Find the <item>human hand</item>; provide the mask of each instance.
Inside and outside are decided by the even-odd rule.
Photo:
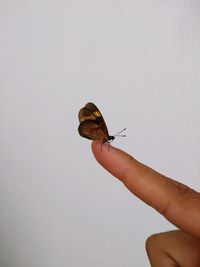
[[[135,195],[149,205],[154,208],[173,224],[177,226],[182,231],[174,231],[166,233],[154,235],[148,238],[146,245],[149,258],[153,267],[170,266],[189,266],[193,267],[200,266],[200,193],[199,193],[185,185],[178,182],[161,174],[139,162],[131,156],[119,149],[113,147],[105,143],[102,147],[102,143],[98,141],[92,141],[92,151],[97,161],[107,170],[116,177]],[[186,265],[185,256],[187,250],[190,256],[193,253],[194,262],[190,262],[190,265]],[[154,254],[153,252],[158,242],[161,247],[163,255]],[[166,261],[168,257],[168,265],[164,265],[164,261],[159,261],[163,256]],[[169,242],[173,242],[174,246],[174,253],[170,253],[172,247]]]

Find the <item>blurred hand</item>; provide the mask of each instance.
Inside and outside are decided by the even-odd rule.
[[[180,230],[163,233],[159,234],[155,234],[148,238],[146,244],[147,253],[150,261],[153,267],[166,267],[171,266],[176,267],[180,266],[191,267],[200,267],[200,193],[176,181],[161,174],[139,162],[131,156],[119,149],[113,147],[106,143],[102,147],[102,143],[98,141],[92,141],[92,151],[97,161],[107,170],[124,184],[132,193],[159,212],[169,221],[180,229]]]

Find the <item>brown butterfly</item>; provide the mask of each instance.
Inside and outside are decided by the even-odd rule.
[[[117,136],[121,136],[125,137],[125,135],[119,135],[119,134],[126,129],[124,129],[118,133],[114,136],[110,136],[105,122],[101,113],[94,103],[89,102],[82,108],[80,110],[78,115],[80,124],[78,128],[79,134],[83,137],[92,140],[101,140],[102,142],[103,143],[108,142],[108,143],[114,140],[116,135]]]

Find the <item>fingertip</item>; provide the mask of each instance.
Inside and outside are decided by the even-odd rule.
[[[92,151],[95,155],[96,151],[97,153],[100,148],[102,144],[102,142],[97,140],[93,140],[91,144]]]
[[[110,144],[108,143],[102,143],[102,141],[97,140],[93,140],[95,141],[92,141],[91,145],[92,151],[95,157],[98,161],[102,161],[100,160],[106,157],[105,156],[109,153],[107,152],[111,152],[112,148]]]
[[[165,188],[163,188],[163,178],[160,174],[148,167],[144,165],[138,161],[130,155],[120,149],[110,146],[110,144],[102,144],[102,142],[96,141],[92,141],[92,150],[95,157],[98,162],[108,171],[117,178],[134,194],[145,201],[147,203],[153,206],[159,206],[162,198],[164,194]]]
[[[98,156],[98,154],[101,148],[102,144],[102,142],[95,140],[96,141],[92,141],[91,146],[92,151],[96,159],[96,156]]]
[[[92,149],[92,151],[96,160],[106,169],[113,175],[121,180],[123,175],[124,175],[124,169],[125,169],[127,165],[126,163],[128,154],[121,150],[110,145],[112,144],[108,143],[103,143],[100,141],[95,141],[97,140],[93,141],[91,145]],[[129,155],[128,159],[131,156]]]

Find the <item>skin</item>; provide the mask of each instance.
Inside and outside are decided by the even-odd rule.
[[[130,192],[155,209],[180,230],[172,231],[163,233],[155,234],[149,237],[146,242],[146,249],[152,267],[200,267],[200,194],[194,190],[179,182],[163,175],[138,161],[128,154],[121,150],[107,144],[103,144],[99,141],[92,141],[92,151],[97,161],[108,171],[122,182],[130,191]]]

